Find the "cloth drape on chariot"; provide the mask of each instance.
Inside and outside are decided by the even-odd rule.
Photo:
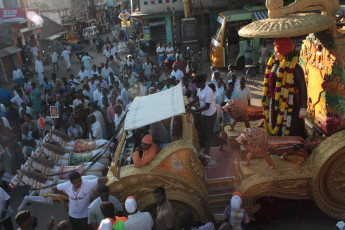
[[[84,170],[84,166],[79,167],[71,166],[61,166],[60,173],[62,173],[59,177],[59,179],[64,180],[69,180],[69,174],[73,171],[75,171],[81,174],[82,174],[83,170]],[[68,173],[63,173],[65,172],[70,172]]]
[[[71,166],[75,166],[85,162],[88,162],[92,157],[92,152],[87,152],[89,153],[71,153],[69,157],[69,165]]]
[[[81,153],[91,151],[95,149],[96,147],[96,142],[94,141],[81,139],[77,139],[75,142],[74,147],[74,152],[79,153]]]

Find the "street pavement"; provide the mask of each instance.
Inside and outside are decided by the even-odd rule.
[[[332,229],[336,222],[336,221],[324,214],[315,207],[310,208],[304,217],[297,219],[295,216],[295,207],[288,202],[278,205],[278,220],[274,223],[271,224],[265,229],[270,230],[299,230]],[[53,215],[55,222],[55,227],[61,220],[68,219],[68,216],[63,209],[61,205],[57,202],[52,205],[31,202],[31,204],[25,207],[25,209],[30,210],[33,216],[38,217],[38,225],[37,230],[42,230],[46,229],[46,224]],[[72,71],[66,71],[66,66],[64,61],[59,61],[59,71],[56,72],[58,81],[65,76],[69,81],[69,75],[72,74],[77,75],[80,69],[80,63],[74,53],[73,53],[71,61],[72,67]],[[262,89],[263,75],[260,75],[254,82],[255,83],[246,85],[251,89],[253,98],[251,104],[261,106]],[[18,190],[10,192],[11,200],[11,206],[14,212],[12,217],[15,229],[19,227],[15,224],[14,217],[17,212],[17,209],[23,198]],[[95,47],[92,50],[86,43],[85,50],[94,58],[91,63],[99,65],[101,62],[105,62],[105,58],[102,53],[98,53]],[[44,66],[44,75],[50,81],[53,70],[52,66]],[[203,62],[203,73],[206,73],[210,77],[210,62]],[[256,223],[250,223],[247,227],[247,229],[252,230],[260,229]],[[13,83],[3,85],[4,88],[13,91]],[[38,83],[37,74],[30,79],[30,81]],[[150,56],[152,61],[157,62],[157,56]],[[244,76],[241,70],[238,74],[239,78]],[[108,36],[111,38],[111,34],[105,34],[104,38]],[[221,72],[222,75],[227,73],[225,72]]]

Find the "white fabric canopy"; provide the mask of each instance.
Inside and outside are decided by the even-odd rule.
[[[128,112],[126,116],[125,121],[124,130],[131,130],[145,126],[171,117],[185,113],[185,107],[183,95],[182,90],[182,83],[174,87],[164,91],[147,96],[137,97],[134,100],[131,104]]]

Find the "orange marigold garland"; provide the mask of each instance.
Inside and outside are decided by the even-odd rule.
[[[291,55],[286,55],[283,60],[280,64],[279,69],[276,80],[276,84],[274,90],[274,92],[270,92],[269,87],[269,79],[271,74],[275,74],[276,68],[272,68],[275,60],[273,54],[268,62],[265,74],[264,82],[263,97],[262,101],[265,120],[264,120],[266,132],[271,135],[277,135],[282,126],[282,134],[287,137],[290,133],[293,101],[294,84],[293,77],[294,70],[298,60],[298,56],[293,54]],[[271,113],[274,109],[278,114],[274,128],[272,122]],[[272,101],[274,96],[274,101]]]

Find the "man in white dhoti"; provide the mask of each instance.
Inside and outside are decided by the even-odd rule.
[[[70,56],[71,52],[66,49],[68,48],[65,48],[61,55],[64,59],[65,61],[67,70],[70,70],[71,69]]]
[[[44,85],[44,81],[43,78],[44,80],[43,71],[44,73],[43,65],[40,59],[40,57],[37,57],[37,59],[35,63],[35,70],[38,74],[38,78],[40,86],[42,87]]]

